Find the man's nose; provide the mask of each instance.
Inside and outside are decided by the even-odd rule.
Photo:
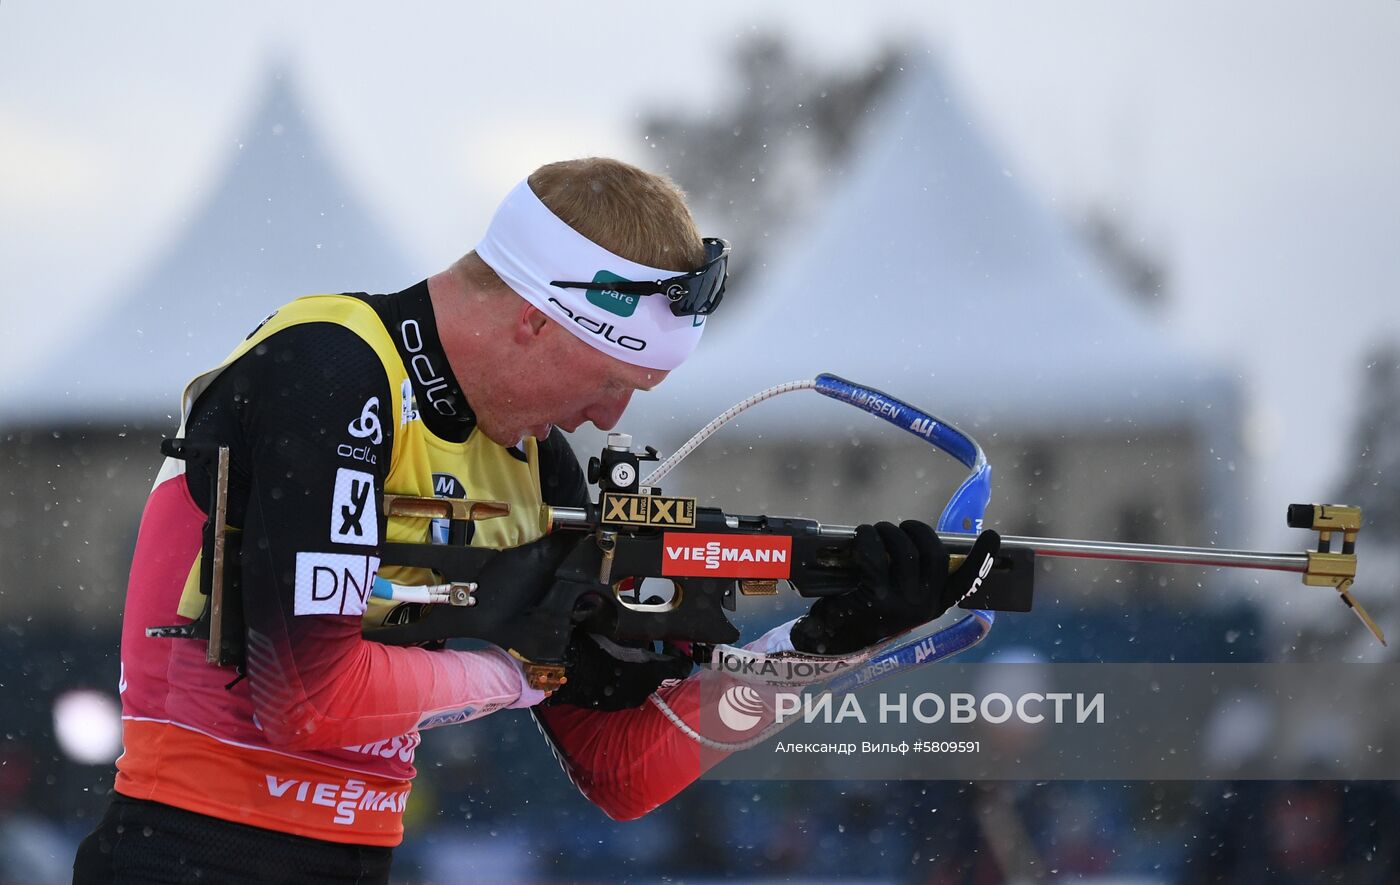
[[[586,414],[588,419],[600,430],[605,431],[611,430],[617,424],[630,401],[633,391],[629,390],[619,395],[599,403],[591,407]]]

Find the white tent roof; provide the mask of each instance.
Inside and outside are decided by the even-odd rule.
[[[219,362],[267,313],[298,295],[319,292],[395,290],[412,281],[406,261],[386,239],[332,162],[321,140],[311,128],[289,76],[273,70],[222,180],[190,223],[182,225],[166,253],[134,287],[116,300],[109,316],[59,350],[61,358],[38,368],[52,397],[21,397],[28,386],[23,380],[0,397],[8,424],[140,421],[175,413],[183,384],[195,374]]]
[[[730,293],[694,358],[654,393],[639,395],[625,422],[643,440],[669,445],[736,401],[771,384],[831,372],[884,390],[967,428],[1061,429],[1083,422],[1178,423],[1230,410],[1235,388],[1222,374],[1185,354],[1097,269],[1086,249],[1012,175],[950,92],[937,66],[925,65],[906,72],[871,118],[849,176],[834,181],[825,214],[788,242],[794,243],[751,288]],[[797,393],[763,404],[741,419],[744,430],[768,437],[813,436],[812,422],[832,413],[810,393]],[[848,409],[854,427],[865,420]]]

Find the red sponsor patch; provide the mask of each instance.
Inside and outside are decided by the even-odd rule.
[[[789,536],[772,536],[729,534],[664,533],[661,572],[663,576],[697,576],[708,577],[786,579],[791,574],[792,540]]]

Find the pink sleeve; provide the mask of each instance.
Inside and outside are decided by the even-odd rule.
[[[270,743],[288,749],[323,749],[366,743],[399,735],[414,729],[471,720],[506,707],[537,702],[541,696],[526,686],[520,666],[506,653],[496,648],[468,651],[392,647],[359,638],[359,620],[347,618],[343,630],[321,622],[317,643],[305,642],[303,649],[315,649],[315,653],[294,655],[289,648],[279,652],[264,634],[249,634],[248,664],[253,701],[262,728]],[[334,641],[326,633],[345,633]],[[342,619],[318,618],[322,622]]]
[[[711,670],[698,670],[683,680],[663,683],[654,696],[636,708],[611,713],[564,705],[535,707],[534,714],[566,773],[585,796],[614,820],[634,820],[662,805],[734,751],[721,748],[751,738],[773,723],[777,688],[748,684]],[[702,708],[716,706],[722,693],[735,685],[747,685],[765,709],[758,722],[743,732],[732,731],[715,715],[702,715]],[[789,634],[793,622],[787,622],[746,645],[747,649],[768,652],[791,649]],[[657,696],[686,727],[679,727],[655,701]],[[703,747],[686,729],[713,739]]]
[[[701,751],[701,746],[674,725],[650,699],[637,708],[608,712],[569,706],[540,706],[533,711],[570,779],[588,799],[615,820],[635,820],[674,797],[727,754]],[[701,673],[663,687],[657,692],[685,721],[694,723],[698,718]]]

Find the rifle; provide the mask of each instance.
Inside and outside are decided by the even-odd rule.
[[[710,435],[740,412],[775,395],[808,388],[860,408],[921,438],[962,463],[970,471],[944,510],[936,528],[950,552],[950,570],[959,567],[982,527],[982,513],[990,496],[991,467],[977,441],[951,424],[880,391],[826,373],[811,381],[780,385],[749,398],[718,417],[642,480],[641,463],[660,460],[654,447],[634,451],[629,434],[612,433],[600,455],[590,459],[587,478],[598,494],[583,508],[544,507],[540,521],[550,533],[588,533],[595,543],[578,544],[555,574],[563,580],[535,605],[548,623],[572,626],[619,641],[686,641],[696,662],[710,665],[715,646],[736,642],[740,633],[728,618],[741,597],[776,595],[781,581],[806,598],[849,591],[855,580],[850,552],[856,528],[797,517],[731,514],[719,508],[698,506],[695,498],[664,496],[657,482]],[[959,624],[991,624],[993,612],[1029,612],[1032,608],[1037,555],[1301,572],[1305,584],[1332,586],[1383,644],[1384,635],[1349,593],[1356,567],[1355,542],[1362,518],[1358,507],[1292,505],[1288,513],[1289,526],[1319,531],[1319,550],[1307,553],[1268,553],[1188,547],[1004,536],[994,566],[957,606],[974,612]],[[366,635],[388,644],[411,644],[456,637],[482,638],[507,648],[522,661],[533,686],[553,689],[563,682],[568,629],[543,630],[521,621],[519,605],[493,599],[493,588],[477,580],[497,552],[471,547],[393,543],[383,546],[383,563],[431,569],[444,577],[448,605],[432,605],[415,621],[375,629]],[[506,503],[386,498],[385,512],[456,519],[471,518],[468,511],[509,513]],[[648,602],[640,585],[645,578],[669,579],[675,587],[670,601]],[[1344,534],[1341,553],[1329,551],[1333,532]],[[969,632],[949,627],[950,636]]]
[[[659,480],[729,419],[770,397],[806,388],[858,407],[907,431],[953,457],[969,470],[943,511],[936,529],[950,552],[950,569],[958,568],[982,527],[982,515],[990,496],[991,466],[978,442],[952,424],[877,390],[824,373],[815,379],[771,387],[721,414],[643,480],[641,464],[660,460],[654,447],[634,451],[630,435],[612,433],[600,455],[590,459],[586,477],[597,493],[582,507],[541,507],[541,528],[572,548],[557,570],[555,586],[540,600],[513,599],[508,579],[496,583],[491,566],[509,552],[451,544],[390,542],[381,546],[381,565],[426,568],[443,577],[440,584],[390,587],[390,598],[407,603],[406,618],[365,631],[368,639],[395,645],[437,643],[449,639],[479,639],[505,648],[520,660],[533,687],[548,691],[564,683],[570,631],[576,627],[617,641],[683,641],[698,664],[711,664],[716,647],[737,641],[740,632],[729,619],[740,597],[772,597],[784,581],[801,596],[814,598],[848,591],[856,578],[850,555],[856,528],[797,517],[731,514],[720,508],[699,506],[694,498],[662,495]],[[1383,644],[1383,634],[1349,592],[1356,573],[1355,541],[1362,522],[1359,508],[1331,505],[1291,505],[1287,524],[1320,533],[1316,552],[1282,553],[1006,536],[992,568],[958,605],[972,613],[932,639],[959,651],[982,639],[998,611],[1025,612],[1032,610],[1036,556],[1048,556],[1289,571],[1302,574],[1306,585],[1331,586]],[[237,581],[213,563],[228,563],[217,526],[223,526],[217,470],[210,500],[216,502],[206,533],[203,591],[209,598],[201,618],[190,624],[149,628],[146,634],[208,640],[211,664],[240,663],[243,636]],[[510,514],[509,502],[384,495],[383,514],[462,521],[487,519]],[[660,603],[642,598],[647,577],[672,581],[673,597]],[[168,454],[227,462],[227,450],[205,451],[167,444]],[[1340,552],[1330,551],[1333,533],[1344,536]],[[583,532],[593,543],[576,543]]]

